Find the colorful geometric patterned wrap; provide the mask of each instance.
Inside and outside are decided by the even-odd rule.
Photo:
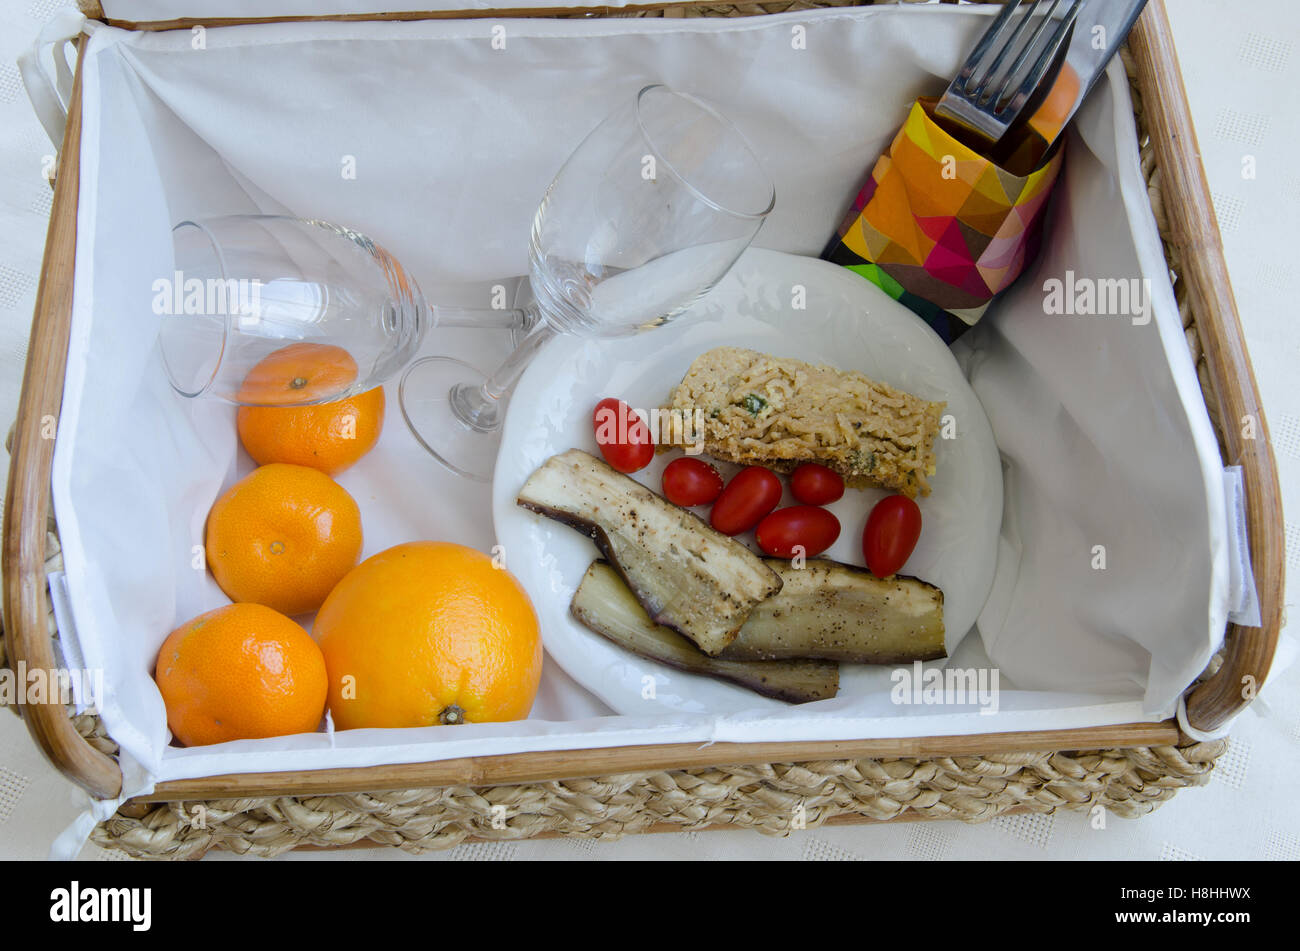
[[[1038,251],[1046,206],[1063,161],[1062,137],[1027,176],[1014,175],[942,130],[931,117],[934,99],[919,99],[887,152],[878,159],[870,178],[822,256],[861,274],[920,315],[950,344],[981,317],[995,296],[1012,284]]]

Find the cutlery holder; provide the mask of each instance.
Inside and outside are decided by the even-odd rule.
[[[882,155],[823,257],[857,272],[920,315],[945,341],[952,342],[981,317],[995,297],[1008,288],[1037,254],[1050,197],[1065,154],[1055,146],[1033,170],[1018,175],[971,148],[940,127],[933,117],[934,100],[922,99],[915,102],[886,155]]]
[[[1103,807],[1122,816],[1141,816],[1185,786],[1205,783],[1224,741],[1197,742],[1172,721],[1009,733],[802,742],[646,744],[462,757],[347,769],[238,773],[168,781],[122,805],[94,833],[95,842],[139,856],[187,858],[217,847],[269,856],[294,847],[338,847],[378,842],[414,850],[445,848],[473,839],[510,840],[542,835],[615,836],[623,833],[731,825],[786,835],[797,812],[809,828],[828,821],[934,818],[986,819],[1006,812]],[[1225,459],[1245,469],[1251,549],[1264,621],[1260,628],[1229,627],[1221,653],[1186,694],[1187,722],[1198,731],[1213,732],[1243,706],[1241,677],[1265,677],[1280,627],[1283,549],[1279,495],[1272,455],[1225,268],[1162,6],[1153,0],[1125,54],[1134,85],[1142,164],[1194,362]],[[4,605],[6,661],[13,667],[55,667],[59,633],[45,581],[60,565],[59,539],[49,500],[53,441],[42,434],[60,414],[69,340],[79,204],[82,89],[80,69],[73,89],[11,463],[5,515]],[[78,715],[57,703],[29,704],[22,709],[35,740],[65,774],[99,799],[114,800],[124,785],[115,742],[92,711]],[[691,5],[635,12],[641,15],[748,15],[824,6],[782,3],[749,6]],[[1253,419],[1258,438],[1246,439],[1237,420]],[[492,805],[503,805],[510,819],[500,828]],[[187,29],[198,24],[179,19],[161,26]]]

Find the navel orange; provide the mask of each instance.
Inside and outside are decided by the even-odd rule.
[[[382,429],[386,398],[381,386],[339,401],[306,406],[275,406],[241,407],[237,415],[238,432],[242,445],[259,465],[278,462],[309,466],[332,476],[349,467],[374,447]]]
[[[314,627],[329,673],[329,710],[338,729],[425,726],[466,722],[493,722],[525,718],[531,708],[541,677],[542,646],[537,618],[529,598],[515,578],[482,553],[460,545],[442,542],[416,542],[396,546],[373,556],[351,571],[333,590],[318,613]]]
[[[355,381],[359,369],[354,359],[344,348],[333,345],[305,342],[299,342],[277,349],[254,366],[245,377],[236,395],[240,403],[277,406],[305,403],[327,399],[340,393]]]
[[[308,633],[291,619],[261,604],[235,603],[201,614],[177,628],[165,639],[156,661],[155,679],[165,702],[168,724],[176,739],[188,746],[316,731],[325,712],[328,676],[321,651]]]
[[[206,530],[206,558],[220,588],[235,601],[263,604],[290,616],[318,609],[336,583],[356,565],[362,548],[360,510],[350,495],[327,475],[309,467],[276,463],[258,468],[224,493],[210,509]]]

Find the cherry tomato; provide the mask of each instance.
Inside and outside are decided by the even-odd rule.
[[[717,531],[730,536],[739,534],[755,526],[777,506],[782,494],[782,485],[779,478],[771,471],[759,466],[750,466],[737,473],[722,491],[711,511],[711,524]]]
[[[806,463],[797,467],[792,474],[790,481],[792,495],[799,501],[808,505],[826,505],[838,500],[844,495],[845,487],[843,478],[831,468],[815,463]]]
[[[868,517],[863,533],[863,551],[868,568],[877,577],[888,578],[901,569],[914,550],[921,531],[922,521],[920,509],[913,500],[901,495],[893,495],[885,498],[875,505]]]
[[[723,491],[724,481],[717,469],[702,460],[683,456],[673,461],[665,468],[662,478],[663,495],[671,502],[685,507],[712,504]]]
[[[826,509],[808,505],[800,505],[779,509],[766,516],[757,526],[756,539],[760,548],[769,555],[784,558],[793,558],[797,553],[811,558],[822,553],[834,543],[840,534],[841,526],[835,515]]]
[[[655,449],[653,438],[646,424],[623,401],[613,398],[604,398],[597,404],[593,414],[593,423],[596,441],[607,463],[622,473],[635,472],[647,466],[654,457]]]

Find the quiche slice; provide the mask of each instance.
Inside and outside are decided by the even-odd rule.
[[[930,494],[928,478],[935,473],[934,443],[946,403],[925,400],[860,374],[741,348],[719,347],[698,356],[669,397],[668,424],[661,432],[670,434],[669,445],[698,446],[715,458],[741,464],[757,464],[787,473],[803,462],[817,462],[838,472],[850,486],[887,488],[913,498]]]

